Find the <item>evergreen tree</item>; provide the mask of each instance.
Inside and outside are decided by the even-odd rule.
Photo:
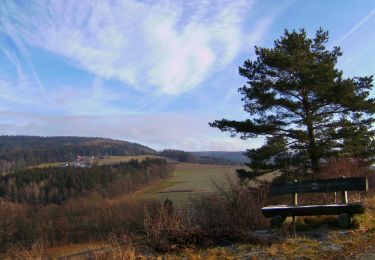
[[[319,173],[321,162],[330,157],[344,154],[371,162],[374,158],[374,130],[372,126],[375,120],[372,116],[375,111],[375,99],[368,97],[373,86],[373,77],[364,77],[344,78],[342,71],[336,68],[337,58],[343,54],[338,46],[329,51],[326,47],[329,32],[319,29],[314,38],[308,38],[304,29],[299,31],[286,31],[282,37],[274,42],[273,48],[255,47],[256,61],[246,60],[243,66],[239,68],[239,73],[247,79],[247,83],[238,90],[243,95],[244,109],[249,115],[249,119],[242,121],[236,121],[224,119],[211,122],[210,126],[218,128],[223,131],[228,131],[234,136],[239,135],[244,139],[261,137],[265,139],[265,143],[261,148],[248,150],[246,154],[250,159],[249,170],[238,170],[239,176],[253,178],[275,170],[294,174]]]

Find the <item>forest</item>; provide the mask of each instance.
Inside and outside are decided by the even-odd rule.
[[[153,182],[170,176],[173,170],[172,166],[168,164],[166,160],[162,159],[146,159],[141,162],[134,160],[112,165],[95,166],[90,168],[69,167],[63,168],[52,167],[44,168],[34,168],[18,170],[13,173],[0,177],[0,196],[10,201],[15,202],[25,203],[33,205],[45,205],[50,203],[59,204],[71,198],[81,197],[91,192],[95,191],[105,197],[112,197],[119,194],[129,194],[140,188],[148,185]]]

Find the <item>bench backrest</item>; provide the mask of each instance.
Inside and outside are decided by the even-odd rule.
[[[271,185],[271,195],[275,195],[299,193],[322,193],[344,191],[368,191],[368,181],[366,177],[349,177],[347,178],[324,179],[315,181],[297,182],[289,183],[281,185]]]

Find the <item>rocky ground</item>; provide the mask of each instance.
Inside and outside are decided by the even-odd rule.
[[[296,237],[292,234],[281,230],[276,231],[268,230],[259,230],[254,233],[254,240],[258,240],[259,244],[248,243],[234,244],[207,249],[195,250],[189,250],[180,254],[170,254],[164,255],[165,259],[248,259],[267,260],[312,259],[352,259],[371,260],[375,259],[375,230],[370,230],[364,231],[360,229],[344,230],[332,229],[325,226],[311,231],[297,232]]]
[[[347,259],[370,260],[375,259],[375,229],[367,230],[360,229],[340,230],[336,228],[330,228],[326,226],[307,231],[297,231],[296,235],[293,233],[284,229],[276,230],[261,230],[255,231],[252,235],[252,242],[244,243],[230,244],[208,248],[189,248],[178,252],[163,254],[159,254],[148,248],[141,248],[134,246],[116,246],[109,244],[78,244],[74,245],[75,249],[62,247],[46,250],[39,259],[137,259],[139,260],[146,259],[226,259],[289,260],[294,259],[298,260],[311,259]],[[59,250],[66,253],[57,254]]]

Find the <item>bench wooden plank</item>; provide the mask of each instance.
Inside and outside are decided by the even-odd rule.
[[[343,213],[352,214],[362,214],[364,211],[364,206],[360,203],[351,203],[349,204],[342,204],[320,205],[293,206],[280,205],[278,206],[271,206],[262,208],[262,214],[266,217],[272,217],[278,215],[283,217],[296,216],[302,216],[325,215],[339,215]]]
[[[325,179],[317,181],[300,182],[284,184],[285,185],[271,185],[271,195],[277,195],[295,193],[322,193],[326,192],[349,191],[368,191],[368,181],[366,177],[351,177],[349,178],[345,178]]]

